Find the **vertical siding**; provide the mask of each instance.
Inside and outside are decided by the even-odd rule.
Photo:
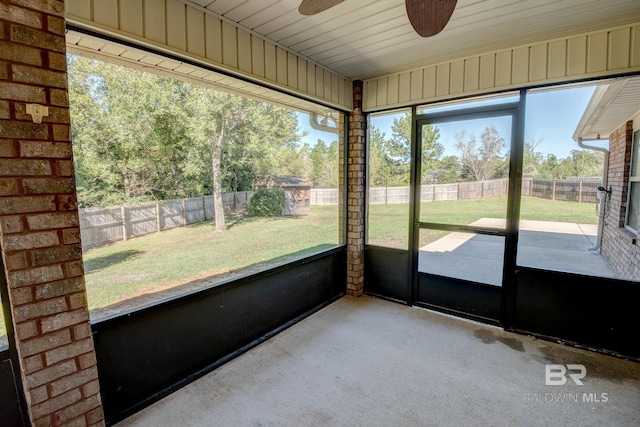
[[[507,90],[531,85],[574,80],[578,78],[603,77],[623,72],[640,72],[640,24],[635,24],[522,46],[432,65],[418,69],[367,80],[364,87],[364,103],[366,111],[373,111],[385,108],[400,107],[421,102],[427,102],[466,95],[478,94],[499,90]],[[399,78],[398,95],[389,90],[396,87]]]
[[[152,45],[182,57],[193,59],[239,76],[285,89],[290,92],[313,97],[328,104],[347,109],[351,108],[351,81],[323,67],[312,63],[290,51],[237,26],[201,7],[178,0],[65,0],[65,17],[68,22],[91,28],[94,23],[97,31],[109,35]],[[162,59],[150,56],[150,60],[157,59],[154,65],[161,63]],[[404,89],[404,96],[408,96],[409,86]]]

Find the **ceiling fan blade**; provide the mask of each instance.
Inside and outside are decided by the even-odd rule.
[[[344,0],[302,0],[302,1],[298,9],[299,13],[303,15],[313,15],[328,9],[342,2]]]
[[[445,28],[456,6],[457,0],[405,0],[407,14],[412,26],[419,35],[423,37],[428,37],[437,34]]]

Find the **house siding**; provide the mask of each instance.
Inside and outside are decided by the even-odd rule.
[[[616,274],[622,279],[635,280],[640,276],[640,249],[637,241],[636,234],[626,229],[625,224],[628,197],[633,129],[633,121],[628,121],[615,130],[609,137],[610,143],[609,169],[607,178],[608,184],[612,189],[611,198],[607,206],[607,214],[604,220],[601,251],[603,257],[610,265]]]

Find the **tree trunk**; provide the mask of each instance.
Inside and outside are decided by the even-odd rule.
[[[226,229],[224,212],[224,208],[222,196],[221,173],[221,160],[222,144],[224,136],[224,124],[217,138],[214,137],[212,141],[211,159],[213,182],[213,193],[214,215],[215,225],[217,231],[223,231]]]

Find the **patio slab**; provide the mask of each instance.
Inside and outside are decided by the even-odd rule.
[[[597,236],[597,225],[542,221],[521,220],[520,227],[517,264],[522,266],[603,277],[616,278],[617,276],[598,252],[588,250],[596,244]],[[419,271],[483,283],[501,287],[504,245],[504,237],[457,232],[452,232],[440,239],[420,248],[419,259]],[[470,225],[481,227],[502,227],[505,220],[488,218],[483,218]]]

